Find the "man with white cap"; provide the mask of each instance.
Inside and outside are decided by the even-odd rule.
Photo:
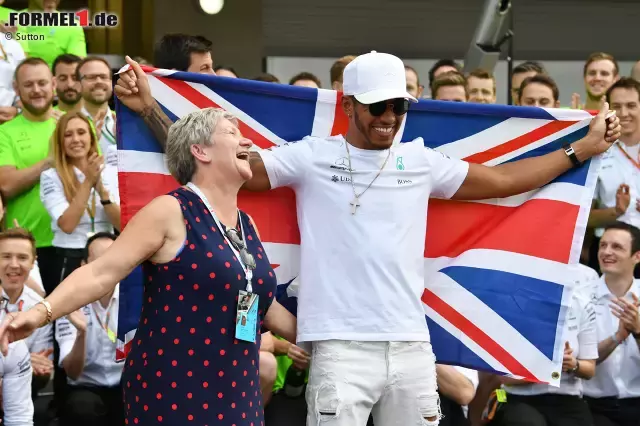
[[[358,57],[345,68],[343,108],[350,120],[346,135],[321,139],[310,137],[301,141],[252,154],[253,177],[246,185],[246,190],[261,191],[284,186],[295,189],[301,241],[300,291],[298,301],[298,342],[312,342],[312,359],[307,395],[308,425],[364,426],[371,411],[377,426],[418,424],[437,425],[440,417],[435,370],[435,363],[420,297],[424,289],[424,249],[426,229],[425,214],[430,196],[460,199],[482,199],[515,195],[541,187],[572,167],[606,150],[619,136],[618,119],[614,116],[607,120],[608,105],[593,120],[589,134],[578,142],[545,156],[493,167],[486,167],[452,159],[425,147],[422,138],[394,146],[393,141],[414,98],[406,92],[404,65],[396,56],[372,52]]]
[[[419,424],[436,426],[440,418],[434,358],[420,298],[424,288],[424,249],[426,230],[425,214],[430,196],[460,199],[482,199],[511,196],[541,187],[572,167],[607,150],[620,134],[619,120],[614,114],[607,118],[607,104],[593,120],[590,131],[583,139],[550,154],[494,167],[486,167],[452,159],[425,147],[422,138],[398,145],[393,142],[411,102],[418,101],[407,93],[404,63],[394,55],[373,52],[356,57],[344,70],[342,108],[350,119],[347,134],[323,139],[313,137],[265,151],[251,153],[252,178],[244,187],[250,191],[263,191],[282,186],[292,187],[296,191],[298,220],[301,236],[301,261],[298,315],[298,342],[312,344],[312,360],[307,391],[308,425],[341,426],[364,426],[372,412],[376,426]],[[135,79],[122,80],[119,98],[125,104],[153,104],[145,74],[137,64],[130,62]]]

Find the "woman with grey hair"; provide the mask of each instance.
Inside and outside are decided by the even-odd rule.
[[[194,112],[180,119],[170,127],[166,153],[167,165],[172,175],[182,186],[169,194],[158,197],[138,212],[104,256],[78,269],[62,282],[50,296],[29,311],[9,315],[0,328],[0,346],[5,351],[8,342],[25,338],[37,328],[97,300],[112,289],[137,266],[143,264],[145,291],[141,318],[122,378],[127,424],[207,425],[207,424],[263,425],[263,412],[258,371],[261,324],[295,344],[295,318],[273,299],[276,288],[276,279],[253,222],[237,206],[237,194],[243,183],[252,177],[248,152],[253,143],[241,135],[235,118],[219,109],[208,108]]]

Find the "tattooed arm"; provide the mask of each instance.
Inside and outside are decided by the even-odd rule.
[[[173,123],[161,109],[158,104],[154,102],[151,106],[143,109],[139,114],[152,132],[159,143],[161,144],[163,151],[165,151],[168,132],[169,128]]]
[[[162,110],[151,94],[148,78],[137,62],[133,61],[128,55],[125,60],[131,68],[121,73],[115,86],[114,92],[123,105],[140,115],[162,147],[165,151],[168,132],[172,122]]]

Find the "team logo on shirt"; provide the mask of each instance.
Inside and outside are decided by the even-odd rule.
[[[349,170],[348,160],[346,157],[342,157],[335,160],[334,164],[330,166],[330,168],[339,170],[344,171],[354,171],[354,169]]]

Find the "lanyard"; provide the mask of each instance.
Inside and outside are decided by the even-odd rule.
[[[95,232],[95,225],[96,203],[96,198],[95,189],[92,189],[92,197],[91,206],[87,205],[87,206],[86,210],[90,218],[91,224],[91,233],[94,234]]]
[[[640,163],[636,160],[633,159],[624,149],[620,144],[619,141],[617,145],[617,146],[624,155],[636,168],[640,170]]]
[[[109,121],[111,124],[111,117],[112,111],[109,109],[103,121],[103,125],[101,131],[101,139],[103,135],[109,144],[116,145],[116,140],[115,136],[109,127],[107,122]],[[95,129],[95,122],[92,116],[86,111],[86,115],[93,124]],[[95,130],[97,131],[97,127]]]
[[[114,331],[109,328],[109,324],[111,315],[111,309],[113,305],[113,297],[108,304],[107,309],[106,313],[105,320],[104,323],[100,318],[95,307],[91,307],[98,323],[101,327],[103,329],[107,332],[108,337],[111,342],[115,343],[116,336]],[[94,303],[99,303],[98,301]]]
[[[7,298],[3,299],[5,313],[10,313],[8,309],[9,301]],[[24,300],[19,300],[18,303],[18,312],[22,312],[24,304]]]
[[[218,228],[223,235],[229,246],[238,260],[245,274],[247,282],[246,290],[250,293],[252,292],[252,286],[251,282],[253,274],[252,269],[247,267],[243,261],[241,255],[226,235],[225,229],[222,224],[221,224],[207,198],[197,186],[190,181],[187,185],[190,189],[200,197],[214,220]],[[246,241],[244,229],[240,215],[238,213],[238,220],[240,223],[242,238],[246,246]]]

